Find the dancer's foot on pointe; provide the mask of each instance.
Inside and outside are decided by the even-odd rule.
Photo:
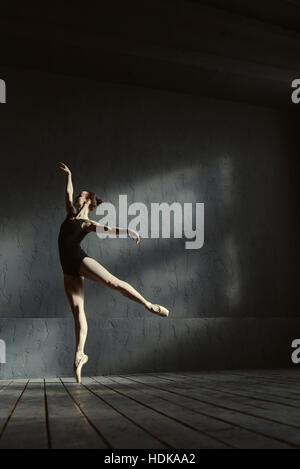
[[[74,372],[77,383],[81,383],[81,374],[82,366],[87,363],[88,359],[88,356],[83,353],[76,353],[76,355],[74,363]]]
[[[157,304],[153,304],[149,302],[148,303],[146,307],[149,311],[153,313],[163,317],[167,317],[169,314],[169,310],[162,306]]]

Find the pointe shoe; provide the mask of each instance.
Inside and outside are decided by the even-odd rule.
[[[88,356],[84,354],[83,354],[79,360],[77,366],[74,363],[74,372],[77,383],[81,383],[81,370],[83,365],[87,363],[88,359]]]
[[[157,304],[152,304],[151,307],[151,312],[158,315],[163,317],[167,317],[169,314],[169,310],[164,307]]]

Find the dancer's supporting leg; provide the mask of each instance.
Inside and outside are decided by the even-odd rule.
[[[80,272],[83,275],[87,278],[106,285],[118,291],[128,298],[141,304],[148,310],[153,313],[157,314],[161,316],[167,316],[169,312],[167,309],[159,305],[153,304],[149,301],[148,301],[139,293],[128,283],[124,281],[119,279],[113,275],[111,273],[95,260],[89,257],[85,257],[81,263]]]
[[[84,354],[84,348],[87,336],[88,328],[84,308],[84,277],[82,276],[64,275],[64,283],[65,289],[71,308],[74,318],[75,328],[76,348],[75,352],[74,363],[75,367],[77,366],[80,360]]]

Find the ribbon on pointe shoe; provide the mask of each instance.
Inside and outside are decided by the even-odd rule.
[[[83,354],[80,358],[77,365],[74,362],[74,367],[77,369],[80,365],[80,364],[82,365],[88,361],[88,356],[85,354]],[[84,363],[80,363],[84,360],[82,359],[86,359]]]
[[[84,364],[87,363],[88,359],[88,356],[84,354],[83,354],[79,360],[77,367],[74,362],[74,370],[75,376],[77,383],[81,383],[81,369]]]

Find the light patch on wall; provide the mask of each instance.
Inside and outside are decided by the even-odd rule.
[[[133,184],[128,183],[124,184],[118,183],[117,193],[127,193],[130,204],[136,200],[146,202],[160,202],[162,201],[170,203],[174,201],[187,202],[195,202],[199,196],[195,190],[200,191],[201,187],[199,180],[201,165],[191,165],[178,169],[169,168],[164,171],[160,169],[157,173],[153,174],[145,173],[143,177],[138,180],[136,179]],[[113,192],[108,191],[106,195],[107,201],[112,201],[116,196],[116,191],[114,188]],[[101,193],[101,188],[99,185],[99,193]],[[197,200],[199,203],[203,200]]]
[[[0,79],[0,103],[6,103],[6,84],[4,80],[2,79]]]

